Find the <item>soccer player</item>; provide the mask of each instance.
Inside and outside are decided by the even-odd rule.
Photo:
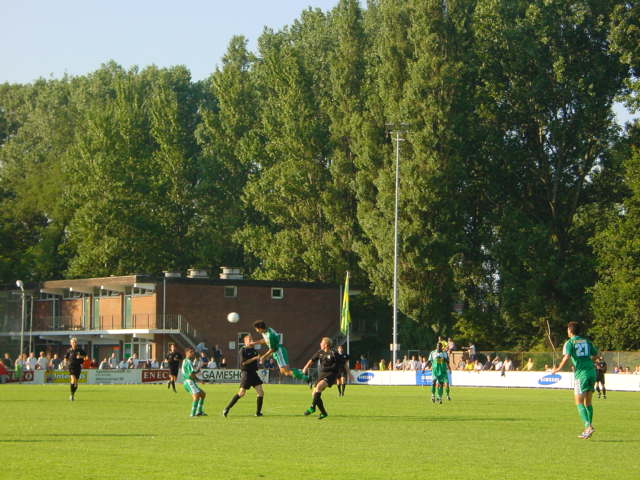
[[[178,393],[176,391],[175,383],[177,379],[179,368],[180,361],[183,360],[183,355],[176,350],[175,344],[169,344],[169,352],[166,357],[170,372],[170,378],[167,384],[167,388],[173,387],[174,393]]]
[[[78,388],[78,383],[81,373],[83,361],[86,359],[87,355],[85,351],[78,347],[77,337],[73,337],[70,341],[70,347],[65,354],[65,358],[68,363],[68,367],[70,375],[70,401],[75,401],[75,393]]]
[[[572,321],[568,323],[567,332],[569,339],[564,345],[563,352],[563,357],[560,363],[557,367],[553,368],[551,373],[554,374],[561,370],[570,357],[575,370],[574,375],[574,396],[579,415],[583,421],[585,429],[577,438],[587,439],[591,437],[595,430],[593,426],[593,414],[592,399],[596,377],[596,373],[592,358],[598,354],[598,351],[589,340],[581,336],[581,324]]]
[[[255,416],[259,417],[263,416],[262,409],[264,394],[262,385],[263,383],[257,373],[258,363],[260,356],[251,345],[252,343],[250,335],[244,335],[243,340],[244,346],[241,350],[241,375],[240,388],[237,394],[234,395],[227,406],[223,409],[223,416],[226,417],[231,409],[239,399],[243,397],[250,388],[254,386],[257,396],[257,403]]]
[[[288,364],[288,356],[286,348],[280,344],[280,336],[275,330],[267,326],[265,322],[258,320],[253,323],[254,328],[263,338],[259,340],[251,342],[251,345],[260,344],[265,344],[268,348],[267,352],[260,356],[259,362],[264,362],[269,356],[273,356],[279,368],[281,374],[303,380],[309,382],[309,376],[304,374],[300,369],[291,369]]]
[[[428,361],[431,365],[432,373],[432,380],[431,399],[434,404],[437,401],[442,404],[443,387],[444,385],[448,401],[451,400],[448,373],[451,369],[447,352],[443,350],[443,344],[438,342],[435,350],[430,353]],[[436,394],[436,384],[437,386],[437,397]]]
[[[183,386],[186,391],[192,395],[192,405],[190,417],[202,416],[206,416],[203,410],[203,404],[206,396],[206,392],[197,386],[196,381],[197,379],[194,371],[193,364],[195,356],[195,352],[192,348],[188,348],[185,352],[185,357],[182,363]]]
[[[336,383],[339,373],[339,363],[337,357],[337,353],[331,349],[331,339],[327,337],[323,337],[320,343],[320,350],[307,362],[302,371],[305,373],[311,365],[318,361],[320,362],[320,370],[318,376],[312,395],[312,404],[304,413],[305,416],[310,415],[316,411],[316,407],[320,410],[319,421],[329,416],[325,408],[321,397],[322,391]]]
[[[602,393],[603,399],[606,399],[605,374],[607,370],[607,364],[604,359],[603,356],[599,356],[596,360],[595,364],[596,372],[596,382],[595,387],[597,394],[598,398],[600,398]]]
[[[349,360],[349,356],[344,350],[343,346],[339,345],[337,348],[337,353],[336,355],[338,363],[338,370],[339,374],[336,382],[338,390],[338,396],[344,396],[345,391],[346,387],[346,383],[350,377]]]

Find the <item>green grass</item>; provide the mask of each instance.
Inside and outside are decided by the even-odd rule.
[[[76,403],[68,400],[68,386],[0,386],[0,478],[148,479],[179,478],[236,479],[420,479],[440,477],[450,479],[635,479],[640,478],[638,455],[640,448],[640,394],[611,392],[607,401],[594,399],[594,421],[597,431],[590,441],[575,438],[582,428],[569,391],[514,389],[452,389],[453,401],[440,405],[431,404],[428,388],[349,386],[345,398],[338,398],[334,387],[323,395],[330,416],[323,421],[301,415],[311,399],[307,387],[296,385],[265,385],[264,418],[254,418],[255,396],[253,391],[238,402],[226,420],[219,413],[236,390],[236,385],[206,385],[208,395],[205,409],[211,416],[189,419],[190,397],[180,388],[178,395],[168,391],[164,385],[117,386],[80,385]]]

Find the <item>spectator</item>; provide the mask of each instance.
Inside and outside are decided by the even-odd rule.
[[[108,361],[109,363],[109,368],[113,369],[117,369],[119,364],[119,362],[117,356],[115,352],[112,352],[112,353]]]
[[[366,354],[362,354],[360,358],[361,364],[363,370],[367,370],[368,368],[368,359]]]
[[[131,367],[129,367],[129,363],[128,361],[123,359],[123,360],[119,362],[118,367],[120,369],[126,369]]]
[[[149,368],[156,369],[158,369],[160,365],[156,358],[149,360]]]
[[[474,370],[475,362],[476,361],[469,361],[465,366],[465,371],[472,371]]]
[[[552,368],[547,364],[545,364],[544,367],[544,371],[547,372],[551,372],[552,370]]]
[[[45,352],[41,351],[36,361],[35,369],[40,370],[47,370],[49,363],[49,359],[45,356]]]
[[[137,369],[139,365],[139,360],[136,353],[133,353],[129,359],[127,361],[127,368],[132,369]]]
[[[37,360],[34,352],[30,352],[28,357],[25,362],[25,369],[28,370],[35,370],[37,362]]]
[[[413,355],[411,360],[410,363],[410,370],[415,371],[419,370],[420,368],[420,363],[417,358],[416,355]]]
[[[492,369],[493,367],[493,361],[491,357],[491,355],[490,353],[487,357],[486,361],[483,366],[483,370],[488,371]]]
[[[354,369],[356,370],[360,370],[362,369],[360,360],[356,360],[355,364],[354,365]]]
[[[49,367],[50,370],[55,370],[59,369],[59,366],[61,362],[61,359],[60,359],[58,354],[54,354],[53,357],[50,362]]]
[[[26,368],[26,355],[24,354],[19,354],[17,358],[14,363],[14,368],[15,372],[14,375],[14,379],[19,382],[21,381],[23,372]]]
[[[58,370],[68,370],[69,365],[68,360],[67,358],[63,358],[63,359],[59,364]]]
[[[222,356],[221,349],[220,351],[220,347],[217,343],[214,348],[212,353],[213,357],[217,364],[220,364]]]
[[[479,361],[481,360],[476,360],[475,364],[474,365],[474,371],[479,373],[479,372],[483,370],[483,366],[482,362]]]
[[[402,360],[402,364],[401,369],[404,370],[410,370],[410,361],[407,355],[405,355]]]
[[[640,375],[640,365],[637,365],[634,370],[633,374]]]
[[[4,362],[0,362],[0,384],[8,383],[7,382],[9,377],[9,373],[6,366],[5,366]]]
[[[523,369],[525,371],[532,371],[534,367],[534,363],[532,359],[532,358],[529,357],[527,362]]]
[[[220,368],[227,368],[227,361],[225,357],[222,357],[220,361]]]
[[[393,367],[393,362],[391,358],[387,363],[387,369],[388,371],[392,371],[394,366]]]
[[[404,364],[402,359],[398,358],[397,358],[395,366],[395,370],[403,370],[403,366]]]
[[[384,371],[382,370],[386,370],[386,363],[384,359],[380,359],[378,366],[379,370]]]
[[[198,370],[206,367],[209,361],[204,351],[201,351],[199,355],[198,359],[196,362],[196,370]]]
[[[4,353],[3,360],[2,358],[2,363],[4,364],[7,369],[11,369],[13,362],[11,358],[9,353]]]
[[[102,370],[105,369],[109,369],[110,367],[109,361],[107,357],[105,357],[100,363],[98,369]]]
[[[513,370],[513,365],[512,360],[508,357],[507,356],[504,362],[503,367],[505,371],[509,371]]]
[[[617,365],[616,365],[613,370],[613,373],[616,374],[620,373],[621,371],[621,366]]]
[[[495,360],[494,366],[494,370],[499,371],[501,371],[503,367],[504,363],[500,358],[500,357],[497,356]]]
[[[420,370],[428,370],[428,361],[426,356],[422,356],[421,359],[420,366]]]
[[[160,365],[160,368],[163,369],[169,369],[169,362],[167,358],[164,358]]]
[[[465,360],[463,359],[462,359],[458,362],[457,367],[457,369],[460,370],[465,370],[466,364]]]
[[[209,362],[208,361],[207,368],[212,369],[216,369],[218,365],[214,357],[213,356]]]

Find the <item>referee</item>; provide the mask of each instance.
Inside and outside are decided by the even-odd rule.
[[[169,352],[166,357],[167,362],[169,366],[170,374],[170,378],[167,384],[167,388],[173,387],[173,392],[177,394],[175,384],[176,383],[179,369],[180,361],[183,360],[183,355],[176,351],[175,344],[169,344]]]
[[[305,416],[310,415],[316,411],[316,407],[320,410],[319,421],[325,418],[329,415],[325,409],[321,396],[322,391],[336,383],[339,373],[339,363],[336,352],[331,349],[331,339],[328,337],[323,337],[320,343],[320,349],[307,363],[303,369],[303,374],[309,369],[311,365],[318,361],[320,362],[320,370],[317,381],[313,390],[312,404],[304,413]]]
[[[257,398],[256,412],[254,416],[262,417],[262,409],[264,394],[262,385],[263,383],[257,372],[259,360],[260,356],[252,346],[252,338],[248,335],[244,335],[243,340],[244,346],[241,350],[241,375],[240,388],[237,394],[233,396],[229,403],[222,412],[224,417],[227,417],[228,413],[238,400],[244,396],[248,390],[252,387],[256,390]]]
[[[344,396],[346,385],[350,375],[349,355],[345,352],[343,346],[339,345],[337,348],[336,358],[338,363],[338,376],[337,380],[338,396]]]
[[[597,393],[597,397],[600,398],[602,393],[603,399],[606,399],[605,374],[607,370],[607,364],[602,355],[596,359],[594,363],[596,370],[596,379],[595,388]]]
[[[82,364],[86,357],[87,356],[85,351],[78,347],[77,337],[73,337],[70,341],[71,347],[66,351],[65,357],[68,361],[70,378],[70,401],[74,401],[75,392],[78,390],[78,382],[81,374]]]

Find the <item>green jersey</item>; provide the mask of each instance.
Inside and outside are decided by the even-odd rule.
[[[430,353],[428,360],[431,364],[432,371],[434,376],[442,376],[447,374],[448,368],[448,354],[443,351],[439,352],[435,350]]]
[[[190,359],[185,358],[183,361],[181,369],[183,380],[187,380],[191,379],[191,375],[193,372],[193,365]]]
[[[280,337],[278,333],[274,330],[272,328],[268,328],[262,335],[266,343],[267,347],[275,352],[279,349],[280,345]]]
[[[598,351],[588,339],[578,336],[572,336],[564,345],[563,354],[570,356],[576,373],[595,370],[591,357],[597,355]]]

